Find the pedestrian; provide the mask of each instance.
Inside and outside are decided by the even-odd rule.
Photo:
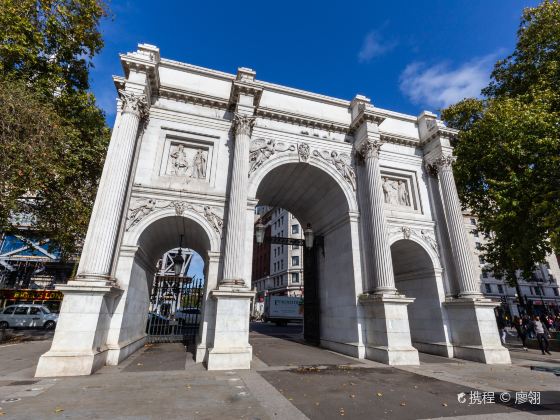
[[[532,324],[534,329],[539,346],[543,355],[546,353],[550,355],[549,347],[549,343],[548,339],[550,336],[549,332],[545,324],[540,320],[539,316],[535,316]]]
[[[504,346],[506,343],[506,331],[505,327],[506,327],[505,323],[502,317],[500,315],[497,319],[497,324],[501,341]]]
[[[527,334],[525,326],[524,326],[522,321],[517,315],[514,319],[514,327],[517,331],[518,337],[521,341],[522,342],[523,350],[528,351],[528,349],[526,343]]]

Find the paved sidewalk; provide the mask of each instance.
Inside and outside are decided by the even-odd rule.
[[[265,326],[259,326],[250,334],[255,356],[251,371],[208,372],[177,344],[148,345],[117,367],[105,367],[95,374],[85,377],[34,379],[33,375],[38,357],[49,348],[51,342],[29,342],[0,347],[0,405],[4,418],[25,419],[110,419],[331,419],[343,417],[354,419],[386,418],[391,419],[421,419],[434,418],[497,419],[560,418],[560,378],[551,373],[531,371],[529,366],[560,366],[558,353],[547,359],[531,351],[518,354],[512,350],[514,366],[491,366],[421,354],[421,366],[395,368],[365,360],[358,360],[300,343],[300,335],[292,329],[269,329]],[[474,390],[499,392],[542,391],[540,406],[504,404],[467,405],[457,402],[457,394]]]

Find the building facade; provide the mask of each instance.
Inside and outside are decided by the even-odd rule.
[[[303,296],[303,251],[298,245],[292,245],[263,243],[254,245],[253,256],[253,267],[260,267],[259,257],[266,254],[270,259],[266,265],[268,271],[255,272],[252,281],[253,289],[257,292],[256,301],[261,303],[265,295],[298,296]],[[261,222],[265,222],[266,231],[265,235],[296,239],[303,239],[303,230],[297,219],[285,209],[264,206],[256,210]]]
[[[485,242],[484,235],[477,230],[477,220],[475,216],[465,212],[464,217],[464,226],[468,233],[469,241],[473,255],[475,270],[481,281],[481,292],[487,297],[501,303],[496,309],[497,315],[509,320],[514,317],[530,313],[538,315],[552,314],[556,315],[560,313],[560,294],[558,280],[560,276],[560,269],[556,255],[548,255],[544,264],[538,264],[530,279],[525,279],[519,271],[516,275],[522,297],[519,297],[516,288],[509,285],[502,279],[495,278],[489,266],[484,259],[481,249]]]
[[[205,289],[195,358],[210,370],[249,369],[252,355],[248,329],[251,303],[255,294],[251,286],[256,205],[285,208],[321,238],[320,250],[313,247],[305,287],[315,286],[313,295],[306,290],[304,302],[305,320],[316,320],[314,335],[323,348],[392,365],[418,365],[418,351],[491,363],[510,363],[509,353],[500,343],[494,315],[495,303],[481,295],[453,175],[452,141],[458,134],[426,111],[415,117],[377,107],[361,94],[348,101],[258,80],[255,71],[242,67],[232,74],[162,58],[157,47],[141,43],[137,51],[120,55],[125,76],[113,78],[119,95],[116,120],[76,277],[58,289],[65,294],[51,349],[40,358],[35,376],[87,375],[106,364],[116,365],[144,345],[149,296],[159,257],[179,244],[194,250],[205,259]]]

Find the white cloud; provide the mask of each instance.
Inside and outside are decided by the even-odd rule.
[[[446,107],[468,97],[476,97],[480,95],[481,89],[487,85],[492,67],[497,55],[492,54],[469,61],[456,68],[451,68],[446,62],[430,66],[420,62],[414,62],[408,65],[400,76],[400,89],[413,103],[435,107]]]
[[[362,47],[358,54],[358,58],[359,62],[366,62],[370,61],[373,57],[379,56],[391,50],[396,46],[396,42],[392,41],[384,41],[381,37],[376,31],[371,31],[373,32],[368,33],[364,39]]]

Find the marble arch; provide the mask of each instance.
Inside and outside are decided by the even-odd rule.
[[[509,353],[500,343],[493,314],[494,303],[483,298],[475,272],[453,174],[453,138],[458,134],[426,110],[417,117],[375,107],[368,98],[359,94],[349,101],[257,80],[255,71],[242,67],[232,74],[162,58],[158,47],[141,43],[136,51],[120,55],[124,74],[113,78],[118,97],[116,119],[76,277],[58,288],[65,294],[51,350],[41,357],[35,376],[88,375],[105,364],[118,364],[143,344],[145,300],[157,246],[142,242],[147,236],[158,242],[156,230],[166,237],[178,234],[169,222],[184,216],[204,240],[198,243],[206,259],[206,287],[202,325],[195,358],[211,370],[249,368],[253,352],[248,340],[249,307],[254,294],[250,283],[254,208],[259,198],[272,198],[279,184],[269,181],[288,167],[305,178],[307,171],[316,171],[318,182],[337,186],[333,209],[341,220],[318,223],[325,236],[325,270],[336,269],[344,281],[344,293],[332,294],[339,286],[327,283],[323,291],[331,291],[321,310],[321,345],[343,353],[395,365],[418,363],[417,343],[426,344],[420,350],[488,363],[509,363]],[[415,303],[413,288],[401,287],[416,274],[403,275],[403,243],[407,243],[431,261],[438,291],[438,317],[426,320],[445,327],[447,335],[434,337],[425,326],[409,322],[408,307],[422,311],[422,305]]]

